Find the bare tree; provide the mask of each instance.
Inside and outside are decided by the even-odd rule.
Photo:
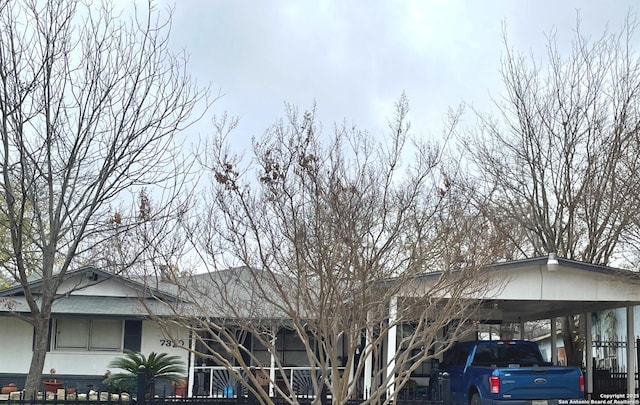
[[[116,13],[108,2],[96,6],[76,1],[35,1],[16,2],[3,0],[0,5],[0,163],[2,171],[0,183],[3,234],[10,235],[10,241],[0,247],[7,260],[2,267],[16,284],[22,285],[30,313],[22,317],[35,327],[33,355],[25,388],[31,394],[38,388],[47,349],[48,328],[53,301],[67,271],[95,258],[95,252],[114,235],[112,220],[122,204],[129,204],[141,186],[154,185],[165,187],[157,211],[168,209],[185,168],[180,166],[179,141],[173,136],[199,117],[192,114],[207,105],[207,91],[197,87],[185,72],[185,58],[168,50],[169,20],[156,11],[151,3],[144,10],[136,8],[136,16],[129,20]],[[30,289],[27,277],[32,272],[43,281],[37,292]],[[137,224],[135,220],[120,217],[121,232]]]
[[[629,20],[617,34],[606,33],[597,38],[587,38],[581,32],[578,24],[570,51],[565,53],[553,34],[547,37],[546,65],[540,65],[536,56],[528,57],[512,49],[505,35],[505,54],[501,69],[505,92],[496,102],[497,114],[477,113],[479,125],[475,133],[461,135],[462,147],[469,163],[467,192],[473,196],[476,206],[506,240],[513,257],[541,256],[553,252],[562,257],[603,265],[624,263],[631,236],[638,230],[640,95],[640,59],[633,48],[636,24]],[[577,333],[580,316],[566,318],[563,323],[563,337],[569,364],[580,365],[582,361],[582,335]]]
[[[191,305],[176,305],[176,322],[196,332],[197,344],[193,348],[199,357],[230,369],[237,380],[250,380],[249,389],[266,404],[270,394],[253,367],[262,367],[276,393],[294,404],[297,398],[289,395],[296,384],[288,368],[293,363],[310,367],[307,390],[319,401],[323,389],[330,391],[333,404],[344,403],[354,395],[365,395],[368,403],[389,403],[401,387],[409,383],[413,371],[449,347],[450,343],[473,330],[471,321],[477,317],[477,297],[496,287],[481,274],[482,266],[492,261],[494,251],[483,234],[482,218],[469,216],[465,200],[451,195],[440,148],[412,142],[407,121],[408,101],[404,95],[396,104],[396,114],[390,124],[389,135],[381,145],[373,137],[354,128],[336,127],[332,136],[323,137],[315,120],[315,108],[302,114],[289,106],[286,119],[273,126],[261,139],[255,141],[249,167],[226,147],[225,138],[233,134],[235,121],[227,117],[217,121],[218,138],[210,144],[202,162],[211,175],[212,186],[203,203],[204,210],[188,234],[208,271],[172,280],[176,293]],[[300,350],[294,362],[283,358],[283,343],[276,338],[286,329]],[[397,353],[387,351],[387,340],[397,341]]]

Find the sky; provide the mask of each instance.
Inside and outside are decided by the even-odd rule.
[[[190,130],[205,135],[211,132],[211,117],[227,113],[241,120],[232,140],[241,148],[247,148],[251,138],[260,136],[284,114],[286,102],[304,111],[315,103],[324,131],[330,131],[336,123],[344,122],[366,130],[376,136],[383,136],[393,112],[393,104],[403,92],[408,96],[411,106],[412,133],[417,136],[437,139],[441,136],[447,111],[465,101],[482,110],[491,110],[491,99],[501,96],[499,69],[504,47],[501,36],[503,29],[514,48],[540,59],[545,56],[545,35],[555,29],[561,47],[569,49],[579,10],[582,32],[598,37],[607,29],[616,32],[629,14],[640,11],[636,0],[534,0],[477,0],[455,1],[433,0],[399,1],[359,0],[271,0],[181,0],[177,1],[161,0],[159,5],[173,8],[171,47],[177,51],[184,49],[189,55],[189,71],[200,83],[210,84],[214,93],[222,94],[198,125]]]

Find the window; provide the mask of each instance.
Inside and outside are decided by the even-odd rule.
[[[198,357],[196,361],[196,366],[206,365],[211,366],[223,366],[226,364],[237,365],[238,361],[235,359],[234,354],[229,351],[229,347],[233,347],[233,344],[222,343],[230,340],[226,337],[226,333],[233,335],[238,342],[246,346],[248,343],[244,341],[243,331],[236,329],[228,329],[224,332],[221,331],[216,334],[209,332],[204,332],[200,333],[200,338],[196,339],[195,346],[196,353],[216,353],[213,357],[208,356]]]
[[[306,341],[301,340],[294,330],[284,328],[279,330],[276,341],[276,347],[283,365],[288,366],[307,366],[309,363],[308,356],[306,351],[307,343],[314,350],[316,345],[314,337],[308,334]]]
[[[97,320],[75,319],[57,319],[55,323],[55,350],[62,350],[103,351],[121,351],[123,339],[123,321],[117,320]]]
[[[442,367],[465,366],[471,348],[467,345],[456,345],[449,350],[444,354],[442,363]]]

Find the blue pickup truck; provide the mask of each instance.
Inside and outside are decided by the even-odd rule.
[[[510,341],[471,341],[457,343],[445,353],[439,372],[447,372],[449,376],[452,404],[459,405],[556,405],[560,399],[584,399],[584,378],[581,370],[577,367],[555,366],[545,361],[536,343],[522,340]]]

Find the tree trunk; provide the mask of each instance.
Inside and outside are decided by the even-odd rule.
[[[41,314],[33,320],[34,334],[34,342],[33,353],[28,375],[25,384],[25,392],[28,398],[34,396],[41,386],[41,382],[44,364],[48,348],[50,316],[44,316]]]
[[[583,352],[584,350],[583,345],[585,340],[580,327],[581,315],[575,316],[562,317],[562,335],[567,361],[567,365],[571,366],[582,367],[583,365]]]

